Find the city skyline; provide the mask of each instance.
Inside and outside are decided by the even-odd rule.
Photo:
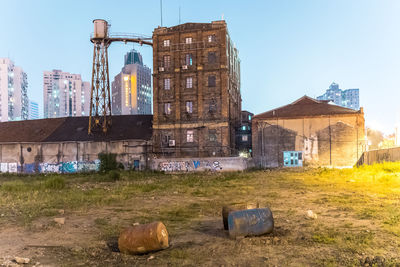
[[[215,3],[210,1],[192,2],[174,1],[163,1],[163,26],[171,26],[187,22],[208,22],[224,18],[228,25],[228,29],[239,51],[239,55],[242,60],[242,87],[243,109],[257,114],[292,101],[304,95],[315,97],[321,94],[326,85],[333,80],[345,88],[360,88],[360,102],[366,114],[366,125],[389,133],[393,131],[400,118],[400,113],[396,108],[396,96],[400,82],[397,74],[400,68],[400,38],[396,33],[400,20],[397,15],[400,9],[400,3],[395,1],[314,1],[310,0],[298,2],[282,1],[252,1],[248,2],[222,1]],[[29,97],[43,106],[43,99],[38,99],[43,85],[40,73],[47,69],[64,69],[74,73],[81,73],[83,80],[90,81],[91,73],[92,45],[89,40],[92,30],[92,19],[103,18],[111,21],[111,32],[143,33],[149,36],[160,23],[159,1],[138,2],[123,2],[119,5],[90,1],[71,1],[69,6],[58,3],[48,5],[49,1],[7,1],[2,4],[4,11],[0,19],[1,26],[0,31],[5,41],[0,44],[0,56],[4,57],[8,56],[27,72],[29,80]],[[118,44],[110,48],[110,77],[114,77],[120,70],[120,57],[132,48],[132,45]],[[135,46],[145,59],[145,64],[152,67],[152,48]],[[139,8],[144,12],[136,12],[135,20],[127,20],[131,11]],[[68,20],[69,14],[74,10],[74,20]],[[181,6],[181,19],[177,13]],[[26,50],[26,40],[30,40],[28,48]],[[212,3],[213,9],[206,8]],[[29,27],[24,26],[30,21]]]

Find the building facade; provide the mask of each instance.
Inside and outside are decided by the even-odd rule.
[[[31,120],[39,119],[39,104],[37,102],[33,101],[29,101],[29,106],[28,119]]]
[[[242,111],[241,114],[241,122],[240,126],[236,131],[236,147],[239,152],[241,156],[249,157],[251,156],[252,148],[252,119],[254,115],[253,113],[246,111]]]
[[[235,129],[240,126],[241,106],[240,77],[240,63],[238,52],[230,38],[225,21],[216,21],[209,23],[188,23],[170,27],[157,27],[153,33],[153,85],[154,89],[153,106],[154,111],[153,126],[153,152],[160,157],[206,157],[229,156],[238,154],[235,142]]]
[[[14,65],[14,62],[7,58],[0,58],[0,119],[2,122],[7,121],[24,120],[28,119],[28,99],[27,92],[28,86],[27,75],[22,68]]]
[[[353,166],[361,156],[366,148],[364,115],[362,107],[359,111],[330,104],[326,101],[321,101],[305,96],[290,104],[255,116],[254,115],[252,123],[253,158],[257,166],[264,167],[276,167],[309,165],[318,166]]]
[[[359,89],[347,89],[345,90],[339,89],[339,85],[333,82],[323,95],[317,97],[317,100],[329,100],[340,106],[357,110],[360,108],[359,99]]]
[[[44,118],[70,117],[79,116],[84,116],[89,114],[90,100],[90,89],[91,91],[90,83],[82,81],[80,74],[73,74],[59,70],[44,71],[43,82],[44,112]]]
[[[141,54],[133,49],[125,55],[124,66],[119,74],[114,77],[114,81],[112,83],[112,114],[115,115],[142,114],[152,114],[152,99],[151,76],[151,72],[150,68],[144,65]]]

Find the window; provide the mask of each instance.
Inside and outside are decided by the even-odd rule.
[[[245,131],[246,130],[246,126],[242,126],[242,130]]]
[[[164,114],[168,115],[171,114],[171,103],[165,103],[164,106]]]
[[[242,140],[243,142],[247,142],[248,140],[248,135],[242,135]]]
[[[193,81],[192,77],[187,77],[186,80],[186,88],[192,88],[193,86]]]
[[[210,43],[211,42],[215,42],[216,40],[216,36],[214,35],[208,35],[208,42]]]
[[[216,78],[213,74],[212,76],[208,76],[208,87],[215,87],[216,85]]]
[[[171,65],[171,59],[170,55],[165,55],[163,58],[164,67],[169,68]]]
[[[193,58],[192,54],[186,54],[185,57],[185,65],[191,65],[189,66],[193,65]]]
[[[191,37],[187,37],[185,40],[186,45],[187,44],[191,44],[192,42],[192,38]]]
[[[216,103],[215,100],[212,100],[210,103],[209,108],[209,112],[211,113],[215,113],[217,109],[216,107]]]
[[[208,63],[216,63],[217,59],[216,57],[216,53],[214,52],[208,52]]]
[[[193,113],[193,102],[191,101],[186,101],[186,112],[189,113]]]
[[[213,142],[217,141],[216,130],[209,130],[209,141]]]
[[[170,78],[166,78],[165,80],[164,78],[164,89],[166,90],[170,90]]]
[[[170,45],[170,40],[164,40],[163,43],[164,48],[165,47],[169,47]]]
[[[187,142],[194,142],[194,135],[193,130],[188,130],[187,133]]]
[[[170,142],[168,141],[172,139],[170,135],[169,134],[165,134],[164,136],[163,134],[163,142],[164,144],[168,144]]]

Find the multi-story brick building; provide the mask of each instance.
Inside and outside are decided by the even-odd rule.
[[[252,119],[254,115],[253,113],[246,111],[242,111],[241,114],[241,123],[239,128],[237,128],[236,133],[236,147],[240,154],[240,156],[247,156],[245,157],[251,156],[252,148],[252,132],[251,128],[252,124]]]
[[[153,150],[156,155],[174,157],[186,157],[229,156],[238,154],[235,145],[235,128],[240,127],[241,105],[240,80],[240,61],[238,57],[238,52],[229,36],[225,21],[214,21],[210,23],[188,23],[170,27],[157,27],[153,33],[153,84],[154,88],[153,105],[154,114],[153,125]]]

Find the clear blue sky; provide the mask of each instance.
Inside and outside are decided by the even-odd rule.
[[[400,12],[400,1],[394,0],[253,0],[204,0],[200,1],[163,0],[163,14],[164,26],[173,26],[179,23],[179,5],[181,9],[181,22],[208,22],[221,19],[222,15],[227,22],[231,36],[239,50],[241,60],[243,108],[257,114],[291,102],[304,95],[315,97],[322,94],[334,80],[342,88],[360,88],[360,101],[366,113],[366,124],[390,133],[400,120]],[[111,20],[111,32],[139,33],[151,35],[154,28],[160,25],[160,15],[159,0],[126,1],[86,0],[60,1],[40,0],[0,0],[0,57],[10,57],[28,73],[29,96],[40,103],[42,112],[43,107],[42,78],[44,70],[60,69],[69,72],[82,74],[84,80],[91,81],[92,47],[88,37],[93,30],[92,19],[99,18]],[[123,55],[132,48],[132,44],[113,44],[110,49],[110,73],[111,79],[119,72],[123,62]],[[152,49],[142,46],[139,50],[143,55],[145,64],[152,67]]]

